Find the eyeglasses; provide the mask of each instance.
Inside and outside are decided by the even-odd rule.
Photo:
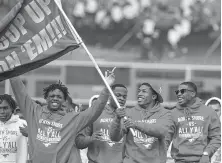
[[[192,90],[184,89],[179,89],[181,90],[176,90],[175,92],[177,96],[179,93],[183,94],[188,91],[193,92]]]

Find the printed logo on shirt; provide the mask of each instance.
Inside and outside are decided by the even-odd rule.
[[[118,142],[113,142],[110,138],[109,134],[109,130],[108,127],[109,129],[111,122],[112,124],[113,118],[101,118],[99,122],[102,123],[108,123],[107,128],[100,128],[100,131],[103,133],[102,138],[100,141],[104,141],[105,142],[111,147],[113,147],[115,144],[119,144],[123,142],[123,138]]]
[[[50,146],[50,145],[59,143],[61,141],[60,130],[62,127],[64,125],[53,121],[43,120],[45,119],[40,119],[39,122],[41,124],[45,124],[41,127],[43,128],[38,128],[36,139],[42,142],[46,148],[47,147]]]
[[[101,118],[100,121],[100,123],[111,123],[113,120],[113,118]]]
[[[129,130],[133,132],[132,135],[133,133],[134,142],[137,144],[139,144],[143,146],[147,149],[152,149],[153,143],[154,143],[159,139],[154,137],[149,137],[145,134],[135,129],[131,129],[133,130]]]
[[[134,142],[143,146],[147,149],[152,149],[153,145],[157,140],[158,142],[158,138],[152,137],[150,137],[143,133],[138,130],[134,129],[130,130],[133,132]],[[156,119],[151,119],[147,120],[138,120],[134,122],[145,123],[154,124],[156,123]]]
[[[202,121],[204,121],[204,117],[202,116],[190,116],[192,117],[188,117],[186,121],[186,118],[184,117],[180,117],[178,118],[178,122],[180,123],[182,127],[179,127],[179,137],[185,139],[186,139],[190,142],[193,142],[198,139],[198,138],[203,136],[203,126],[202,126],[195,122]]]
[[[156,119],[151,119],[147,120],[138,120],[134,122],[144,123],[155,124],[156,123]]]
[[[103,132],[103,133],[101,141],[103,141],[107,142],[107,144],[111,147],[116,144],[119,144],[123,142],[123,138],[118,142],[113,142],[111,139],[110,141],[109,130],[107,129],[102,128],[99,130]]]
[[[17,145],[16,140],[17,142],[17,137],[19,136],[19,132],[15,129],[17,128],[12,129],[4,128],[0,128],[0,154],[5,158],[9,157],[9,154],[16,154],[17,152]]]

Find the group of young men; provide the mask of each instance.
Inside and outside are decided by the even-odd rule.
[[[125,107],[128,92],[127,87],[121,84],[114,84],[115,80],[115,76],[113,72],[107,71],[106,81],[109,84],[121,107],[119,109],[105,86],[99,96],[93,97],[90,101],[89,108],[82,112],[70,111],[74,107],[68,98],[69,96],[68,88],[60,83],[53,84],[44,89],[44,98],[48,104],[42,106],[38,104],[28,95],[20,77],[10,79],[13,92],[18,106],[21,110],[26,122],[13,114],[16,104],[10,95],[0,95],[0,160],[4,163],[8,162],[25,163],[27,159],[27,152],[31,163],[81,163],[79,149],[87,149],[87,163],[166,163],[167,159],[167,151],[171,143],[171,155],[176,163],[209,163],[214,153],[220,148],[221,142],[221,129],[220,118],[214,110],[204,104],[201,99],[197,97],[197,88],[195,84],[191,82],[184,82],[180,84],[175,92],[177,97],[177,104],[173,110],[167,110],[161,104],[163,100],[162,96],[148,83],[142,83],[138,89],[137,102],[136,106],[129,108]],[[20,127],[27,123],[28,147],[27,146],[27,141],[20,131]]]

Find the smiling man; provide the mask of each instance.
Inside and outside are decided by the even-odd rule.
[[[109,127],[113,120],[115,116],[115,111],[117,107],[112,97],[110,96],[109,102],[106,106],[103,112],[97,120],[91,125],[85,129],[76,137],[76,146],[81,149],[88,148],[87,156],[88,156],[89,163],[121,163],[122,161],[122,155],[123,145],[122,141],[114,142],[110,140],[109,133]],[[120,84],[115,84],[111,87],[121,107],[124,107],[126,102],[128,92],[126,87],[124,85]],[[94,105],[97,100],[91,104]]]
[[[78,113],[74,112],[68,113],[64,110],[62,105],[66,100],[69,93],[67,88],[61,82],[50,85],[44,89],[44,98],[46,99],[47,105],[43,106],[38,105],[27,93],[24,85],[19,77],[10,79],[12,89],[19,106],[21,109],[28,124],[28,134],[30,149],[30,160],[34,163],[67,163],[67,161],[70,157],[74,143],[75,138],[77,133],[90,124],[98,118],[102,112],[108,100],[109,96],[109,92],[107,88],[104,88],[94,106],[91,107],[85,111]],[[115,80],[114,72],[109,72],[108,76],[105,77],[109,85],[113,84]]]
[[[123,110],[125,109],[118,108],[116,112],[116,116],[110,128],[110,138],[114,141],[118,141],[125,137],[125,149],[123,152],[123,163],[159,163],[166,162],[166,157],[165,136],[169,125],[170,111],[165,109],[159,104],[163,102],[162,96],[156,91],[153,88],[149,83],[142,83],[138,89],[137,102],[138,103],[134,108]],[[129,118],[124,118],[123,123],[125,125],[122,125],[121,118],[125,117],[125,116]]]
[[[169,130],[168,134],[166,141],[168,146],[170,144],[171,140],[173,140],[172,144],[171,153],[172,158],[175,160],[175,163],[209,163],[212,156],[220,146],[221,142],[221,127],[219,118],[216,113],[213,109],[211,109],[203,104],[200,98],[197,97],[197,88],[195,84],[191,82],[184,82],[179,85],[178,90],[175,90],[178,102],[175,109],[173,110],[171,115],[172,125]]]

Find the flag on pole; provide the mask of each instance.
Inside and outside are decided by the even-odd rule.
[[[20,0],[11,10],[4,19],[7,24],[0,24],[4,28],[0,30],[0,81],[23,74],[27,72],[40,67],[62,56],[68,52],[75,49],[79,47],[80,43],[78,37],[74,35],[66,21],[60,12],[54,0]],[[7,18],[12,20],[7,22]]]

